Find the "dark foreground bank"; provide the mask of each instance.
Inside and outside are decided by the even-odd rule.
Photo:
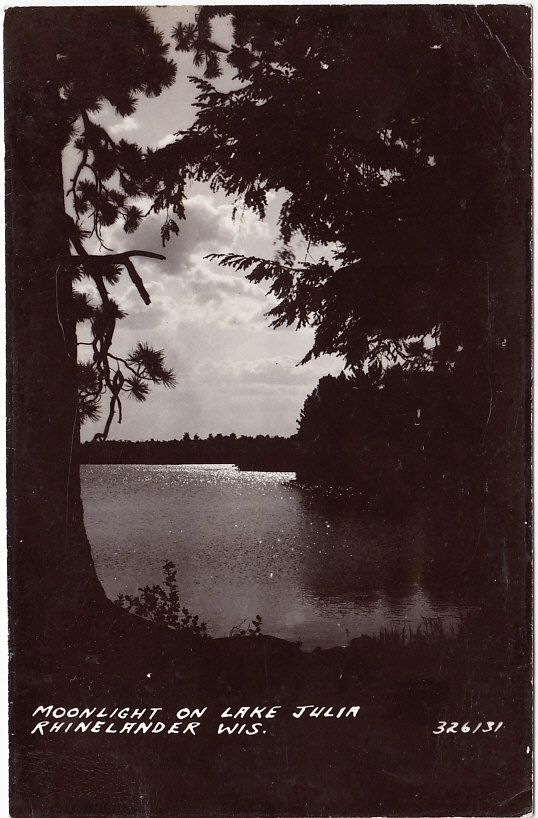
[[[502,628],[482,617],[465,623],[457,636],[427,625],[413,637],[395,631],[352,640],[348,647],[305,653],[296,645],[264,635],[209,640],[159,627],[107,604],[73,622],[64,621],[61,638],[50,631],[46,644],[35,644],[13,672],[18,675],[11,725],[18,754],[12,758],[12,815],[52,816],[331,815],[521,815],[530,810],[531,731],[529,670],[515,640],[507,650]],[[332,709],[329,715],[312,716],[312,706]],[[220,723],[236,729],[218,732]],[[199,725],[184,731],[190,721]],[[201,717],[191,711],[206,709]]]

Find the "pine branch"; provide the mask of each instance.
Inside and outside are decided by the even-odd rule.
[[[132,282],[137,289],[142,299],[146,305],[150,305],[151,301],[150,297],[145,288],[143,282],[130,259],[127,257],[123,263],[126,268]],[[159,257],[154,254],[153,257]]]
[[[94,255],[86,253],[79,239],[80,248],[82,248],[81,257],[72,255],[68,256],[68,261],[72,263],[79,263],[99,265],[106,264],[112,262],[125,265],[125,261],[130,259],[131,257],[136,256],[165,260],[167,256],[149,251],[137,250],[128,251],[121,253],[110,253],[106,255]],[[73,239],[70,239],[79,253],[81,251]]]
[[[104,302],[108,302],[108,294],[104,286],[101,275],[99,275],[98,270],[113,263],[123,265],[126,269],[132,282],[146,305],[151,303],[150,297],[131,259],[133,257],[142,257],[165,260],[164,255],[148,251],[140,250],[127,251],[120,253],[110,253],[106,255],[89,255],[79,238],[74,220],[67,216],[69,224],[69,238],[78,254],[77,256],[69,255],[68,263],[86,266],[93,270],[92,274],[101,297]]]

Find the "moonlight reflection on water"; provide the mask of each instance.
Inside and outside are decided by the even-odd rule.
[[[376,634],[384,627],[420,624],[423,617],[439,616],[455,627],[466,607],[458,595],[458,578],[453,576],[459,558],[440,521],[412,508],[405,515],[364,511],[353,498],[326,495],[297,486],[291,472],[242,472],[230,465],[85,465],[81,470],[86,525],[99,576],[109,597],[134,592],[139,586],[162,581],[162,564],[169,559],[177,565],[181,602],[206,622],[211,635],[227,635],[232,628],[260,613],[264,633],[302,642],[305,648],[344,644],[362,633]]]

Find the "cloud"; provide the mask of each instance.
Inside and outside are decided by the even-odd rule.
[[[156,148],[162,148],[166,146],[175,142],[177,137],[176,137],[175,133],[170,133],[165,136],[157,141]]]
[[[271,241],[270,228],[250,211],[240,209],[229,203],[218,204],[212,196],[198,193],[187,197],[185,204],[186,220],[179,222],[179,236],[171,241],[166,248],[169,262],[166,266],[166,273],[174,275],[179,274],[195,261],[212,252],[235,252],[249,255],[259,251],[260,242],[267,243]]]
[[[206,260],[200,258],[178,278],[166,277],[158,281],[155,277],[157,269],[144,261],[137,266],[151,299],[151,304],[147,306],[143,303],[136,289],[125,281],[116,289],[114,296],[129,316],[121,325],[128,324],[132,329],[171,328],[178,330],[182,323],[192,323],[241,326],[254,325],[265,328],[267,322],[263,314],[271,305],[262,288],[216,267]]]
[[[108,130],[112,137],[117,137],[130,132],[137,131],[140,127],[140,122],[136,117],[132,116],[122,118],[119,122],[109,126]]]
[[[207,360],[196,373],[196,378],[210,383],[221,391],[238,391],[243,395],[249,394],[253,395],[282,393],[282,391],[299,391],[304,397],[322,375],[341,372],[342,362],[328,357],[307,366],[299,365],[297,358],[289,356],[280,356],[279,358],[265,357],[252,360],[239,359],[219,361]]]
[[[166,261],[158,266],[162,273],[173,276],[179,275],[197,260],[212,252],[234,252],[247,255],[271,256],[274,252],[271,227],[250,211],[237,207],[223,196],[219,198],[207,191],[207,186],[197,183],[194,187],[205,191],[191,193],[185,200],[185,219],[180,219],[170,214],[179,226],[179,235],[172,237],[163,249],[161,238],[161,228],[165,219],[163,212],[149,215],[134,234],[128,236],[119,222],[104,232],[104,244],[116,251],[138,248],[166,254]],[[137,202],[144,209],[149,207],[149,202]]]
[[[210,252],[234,251],[241,253],[266,255],[272,251],[269,228],[253,215],[246,212],[233,218],[233,204],[215,201],[211,194],[195,192],[186,199],[186,219],[180,222],[180,234],[162,248],[160,240],[161,214],[153,214],[147,218],[133,236],[126,235],[118,223],[108,230],[104,240],[107,246],[116,251],[127,249],[148,250],[166,255],[165,260],[133,259],[153,302],[148,308],[144,306],[134,288],[116,288],[121,307],[129,313],[131,325],[136,328],[150,329],[166,323],[177,327],[181,322],[208,322],[239,326],[259,325],[264,328],[268,325],[264,313],[276,303],[265,295],[265,287],[248,282],[244,273],[224,267],[204,257]]]

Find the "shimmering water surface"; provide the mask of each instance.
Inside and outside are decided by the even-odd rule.
[[[234,626],[261,614],[263,632],[302,642],[305,648],[345,644],[356,635],[378,632],[384,627],[420,624],[423,617],[441,616],[451,628],[466,608],[458,595],[458,582],[453,570],[459,559],[446,535],[446,523],[418,508],[393,514],[390,509],[367,512],[349,497],[344,499],[301,488],[293,483],[294,473],[240,472],[234,466],[132,465],[86,465],[81,470],[86,527],[92,544],[98,574],[109,596],[136,591],[139,586],[162,581],[162,564],[170,559],[177,565],[181,602],[206,622],[212,635],[227,635]]]

